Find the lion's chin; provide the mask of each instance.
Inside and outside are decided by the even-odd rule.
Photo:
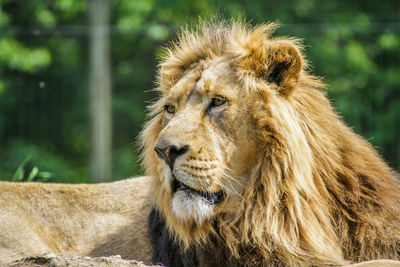
[[[206,201],[198,195],[194,195],[187,191],[179,191],[174,194],[172,201],[172,209],[176,217],[182,220],[186,221],[193,220],[199,224],[203,224],[207,220],[213,216],[214,206]]]
[[[223,198],[223,190],[215,193],[208,193],[199,191],[192,188],[180,182],[179,182],[175,177],[172,186],[172,190],[174,194],[172,200],[172,209],[176,217],[186,221],[193,220],[199,224],[201,224],[206,220],[210,218],[214,215],[214,209],[215,205],[219,203]]]

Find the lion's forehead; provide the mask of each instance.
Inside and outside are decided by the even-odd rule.
[[[229,94],[234,92],[229,92],[232,86],[228,86],[234,83],[235,77],[233,70],[230,66],[229,62],[224,58],[217,58],[204,63],[199,63],[185,74],[170,90],[166,98],[173,98],[177,99],[189,96],[192,92],[197,92],[203,95]]]
[[[202,72],[199,81],[199,86],[208,84],[206,83],[223,84],[232,79],[232,70],[229,65],[229,62],[222,60],[215,60],[210,63]]]

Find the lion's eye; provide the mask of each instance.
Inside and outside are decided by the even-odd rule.
[[[222,96],[216,95],[218,96],[213,97],[210,104],[211,107],[217,107],[222,105],[226,102],[226,98]]]
[[[168,104],[164,106],[165,109],[168,113],[173,114],[175,113],[175,106],[170,104]]]

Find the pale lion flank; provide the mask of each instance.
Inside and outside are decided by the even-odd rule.
[[[73,185],[63,184],[21,183],[0,182],[0,267],[11,261],[27,256],[51,252],[67,252],[83,256],[101,256],[120,255],[126,259],[135,259],[150,263],[151,251],[146,226],[147,217],[151,207],[149,199],[148,183],[149,178],[141,177],[110,183],[88,185],[84,184]]]
[[[203,25],[196,31],[183,30],[177,41],[166,50],[166,55],[161,61],[158,79],[160,98],[151,108],[151,119],[143,132],[144,164],[153,184],[155,208],[152,212],[149,223],[153,252],[153,261],[175,266],[192,264],[220,266],[270,266],[339,265],[373,259],[400,259],[400,187],[397,174],[387,166],[371,145],[346,126],[332,107],[324,93],[324,85],[319,78],[309,74],[299,41],[292,38],[270,37],[277,25],[269,24],[253,28],[241,23],[212,23]]]

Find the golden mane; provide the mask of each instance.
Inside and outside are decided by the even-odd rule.
[[[286,265],[310,265],[341,264],[381,258],[400,259],[400,187],[397,174],[387,166],[371,145],[346,126],[332,107],[323,91],[324,85],[320,79],[308,73],[306,61],[302,55],[303,48],[297,39],[283,37],[271,38],[276,24],[261,25],[254,28],[239,22],[230,23],[220,22],[201,25],[196,31],[183,30],[161,60],[158,78],[158,89],[162,98],[193,66],[206,59],[225,58],[235,71],[235,78],[249,97],[258,94],[257,100],[251,102],[252,117],[256,123],[258,142],[258,159],[252,170],[245,189],[234,213],[222,212],[211,222],[206,222],[202,225],[189,225],[174,218],[170,209],[171,198],[163,186],[163,175],[157,167],[158,160],[153,147],[162,128],[159,113],[163,102],[159,101],[149,108],[153,118],[148,122],[142,134],[143,160],[147,175],[153,177],[154,199],[155,206],[165,218],[167,227],[172,235],[188,247],[194,244],[201,246],[212,240],[218,239],[231,256],[249,265],[276,262]],[[273,83],[268,79],[272,78],[280,82]],[[279,73],[279,69],[285,69],[284,74]]]

